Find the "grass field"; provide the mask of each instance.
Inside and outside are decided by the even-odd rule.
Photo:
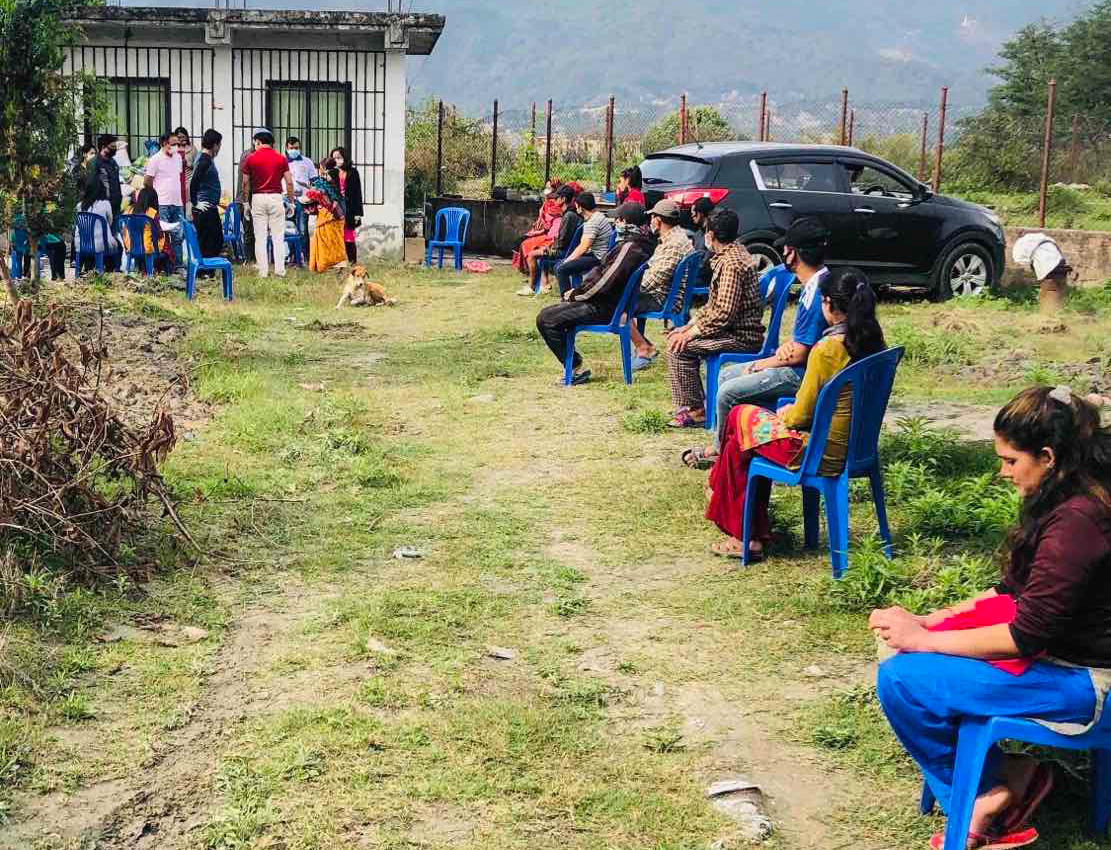
[[[876,646],[864,623],[870,607],[895,600],[920,609],[978,590],[991,579],[995,549],[1017,506],[1012,492],[995,480],[991,448],[936,431],[928,419],[970,427],[990,421],[993,407],[1032,381],[1071,381],[1077,390],[1107,389],[1111,289],[1084,290],[1058,320],[1039,317],[1029,294],[938,305],[899,295],[881,306],[890,343],[908,346],[895,394],[903,425],[885,438],[888,494],[899,557],[890,565],[877,554],[869,501],[854,492],[852,569],[844,582],[830,581],[828,553],[803,550],[798,494],[776,491],[772,558],[743,572],[707,553],[718,533],[703,520],[703,477],[678,465],[679,453],[705,434],[665,432],[670,401],[662,361],[625,387],[614,340],[591,336],[581,346],[597,380],[582,388],[558,387],[559,368],[534,331],[538,302],[513,296],[518,279],[506,270],[480,276],[381,265],[371,271],[399,301],[398,307],[336,313],[336,278],[295,274],[283,282],[237,277],[237,301],[225,306],[209,289],[190,305],[179,292],[135,296],[111,286],[55,293],[74,305],[100,302],[118,319],[182,324],[179,355],[210,415],[182,439],[165,472],[206,555],[198,559],[160,539],[137,541],[133,557],[161,565],[150,582],[77,587],[46,571],[0,575],[10,616],[0,633],[0,848],[111,848],[669,848],[747,847],[741,828],[707,804],[707,785],[740,774],[762,785],[776,829],[770,848],[921,847],[942,821],[915,813],[919,777],[887,729],[872,692]],[[1083,838],[1085,765],[1069,760],[1070,778],[1039,819],[1044,846],[1078,850],[1099,846]],[[203,628],[203,639],[166,646],[150,637],[169,626]],[[394,558],[404,545],[419,550],[420,558]]]

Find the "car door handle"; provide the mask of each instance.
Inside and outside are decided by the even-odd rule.
[[[858,213],[867,214],[875,214],[875,210],[873,208],[865,207],[859,207],[854,209],[854,212]]]
[[[787,202],[781,201],[777,201],[769,203],[769,208],[780,209],[792,209],[793,205]]]

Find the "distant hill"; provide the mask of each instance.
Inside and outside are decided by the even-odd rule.
[[[472,111],[489,111],[492,100],[499,97],[502,109],[522,109],[551,97],[564,106],[597,104],[612,94],[625,106],[673,101],[685,90],[693,102],[747,101],[766,88],[782,103],[830,102],[846,85],[857,103],[935,104],[940,86],[949,84],[956,106],[980,106],[994,78],[984,72],[1002,42],[1022,26],[1041,18],[1068,20],[1083,6],[1074,0],[933,0],[917,3],[883,0],[609,0],[600,3],[566,0],[416,0],[413,10],[446,14],[448,25],[432,57],[410,60],[410,100],[435,95]]]

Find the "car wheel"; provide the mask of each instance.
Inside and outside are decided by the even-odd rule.
[[[990,254],[985,248],[977,243],[970,242],[960,244],[948,252],[940,265],[932,294],[935,301],[944,301],[954,296],[980,295],[991,286],[994,280],[994,264]]]
[[[782,263],[782,259],[776,250],[771,246],[764,243],[754,243],[746,246],[747,249],[756,261],[757,267],[756,269],[758,277],[762,276],[772,268]]]

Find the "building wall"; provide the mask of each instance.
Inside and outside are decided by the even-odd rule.
[[[405,62],[403,50],[362,50],[357,34],[339,33],[333,38],[286,33],[256,32],[236,34],[232,44],[205,44],[203,28],[159,32],[136,29],[126,44],[117,34],[88,32],[87,43],[71,52],[69,70],[87,70],[104,77],[154,77],[171,79],[169,129],[184,124],[197,144],[204,130],[213,127],[224,136],[218,164],[224,195],[235,195],[239,158],[249,145],[253,128],[265,124],[266,82],[337,82],[351,85],[351,159],[360,174],[364,195],[363,222],[357,233],[361,254],[400,259],[403,251],[405,108]]]

